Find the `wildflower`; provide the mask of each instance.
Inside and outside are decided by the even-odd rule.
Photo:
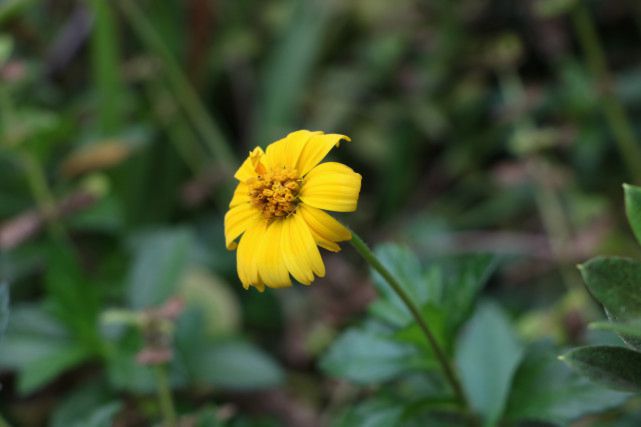
[[[259,146],[251,152],[234,176],[239,182],[225,216],[225,229],[226,245],[229,250],[237,249],[237,269],[239,277],[245,289],[252,285],[262,292],[265,286],[276,288],[291,286],[291,276],[302,284],[309,285],[316,276],[324,277],[325,269],[318,246],[333,252],[339,252],[340,248],[337,242],[351,240],[350,231],[324,211],[347,212],[356,211],[361,184],[361,176],[345,165],[335,162],[320,163],[334,146],[338,146],[341,140],[349,140],[347,136],[299,130],[269,145],[264,152]]]

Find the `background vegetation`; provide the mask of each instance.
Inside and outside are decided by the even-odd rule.
[[[184,425],[381,425],[462,425],[451,413],[446,388],[434,374],[434,360],[403,308],[347,245],[342,254],[324,254],[328,275],[311,286],[261,294],[243,291],[235,274],[235,254],[225,251],[222,219],[229,201],[233,171],[249,150],[300,128],[342,133],[353,139],[334,154],[364,176],[359,212],[340,218],[378,247],[378,252],[412,290],[454,360],[472,404],[487,424],[568,423],[594,411],[576,425],[638,426],[640,401],[573,376],[556,358],[566,347],[589,343],[621,345],[613,333],[586,329],[587,322],[604,317],[585,289],[575,265],[597,254],[638,256],[640,252],[625,220],[622,182],[641,184],[641,9],[636,0],[394,0],[183,0],[0,0],[0,219],[0,329],[7,328],[0,344],[0,412],[12,426],[142,426],[160,422],[154,361],[167,361],[176,406]]]

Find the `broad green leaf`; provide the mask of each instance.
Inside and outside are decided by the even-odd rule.
[[[0,284],[0,348],[2,344],[2,338],[4,335],[9,319],[9,304],[10,300],[9,291],[9,284],[5,282]]]
[[[592,382],[575,372],[559,361],[552,346],[546,345],[528,349],[525,357],[515,374],[505,414],[506,418],[512,421],[521,421],[525,420],[550,422],[564,425],[581,416],[602,411],[620,404],[629,398],[630,394],[608,390]]]
[[[393,400],[380,397],[375,397],[361,403],[350,409],[331,424],[332,427],[351,427],[355,426],[364,427],[380,427],[397,426],[402,425],[401,422],[404,410],[403,406]]]
[[[347,329],[331,346],[321,360],[321,366],[324,371],[333,376],[347,379],[357,383],[369,384],[382,382],[413,371],[430,367],[428,359],[414,346],[406,344],[394,339],[389,331],[381,328],[376,328],[373,323],[362,327]]]
[[[0,366],[18,371],[19,376],[18,387],[20,393],[25,394],[30,393],[45,385],[65,371],[74,367],[89,358],[91,354],[83,344],[72,336],[57,319],[36,306],[17,306],[13,310],[2,345],[0,347]]]
[[[278,385],[283,379],[284,374],[276,362],[267,354],[255,346],[245,341],[212,339],[212,335],[203,326],[207,317],[201,306],[189,306],[181,316],[176,327],[175,341],[176,361],[180,364],[179,369],[185,373],[189,382],[198,385],[204,384],[229,389],[256,389],[272,387]]]
[[[134,242],[135,256],[134,263],[128,278],[128,299],[132,308],[139,309],[162,304],[166,299],[175,294],[184,271],[187,265],[188,257],[192,244],[192,234],[184,229],[174,229],[172,230],[160,230],[138,235]]]
[[[604,307],[608,315],[612,320],[620,322],[641,318],[641,263],[631,259],[616,257],[597,257],[579,267],[584,280],[590,292]],[[630,338],[622,337],[627,343],[637,348],[641,348],[641,340]]]
[[[208,345],[197,355],[195,365],[190,367],[197,375],[197,382],[204,383],[221,388],[233,390],[260,389],[275,387],[282,383],[284,375],[280,367],[273,359],[260,349],[248,342],[235,340],[226,342],[214,342]]]
[[[9,321],[3,343],[0,347],[0,366],[16,370],[22,370],[26,366],[50,355],[62,352],[67,347],[74,346],[75,342],[63,325],[54,317],[37,306],[25,305],[19,305],[13,308],[11,317]]]
[[[427,301],[429,297],[427,293],[428,287],[419,262],[415,255],[407,248],[393,244],[386,244],[377,247],[375,251],[377,256],[383,264],[394,276],[416,304],[421,305]],[[380,297],[369,307],[373,314],[396,326],[404,326],[412,321],[412,316],[406,306],[382,276],[372,269],[371,274]]]
[[[616,390],[641,392],[641,353],[624,347],[610,346],[589,346],[574,349],[562,356],[562,360],[589,378]]]
[[[113,419],[120,411],[123,405],[121,402],[116,401],[98,407],[82,420],[76,420],[76,422],[70,425],[73,427],[112,427],[114,424]]]
[[[489,303],[483,303],[477,310],[459,338],[456,351],[456,362],[464,389],[473,408],[481,414],[485,421],[485,425],[495,425],[502,415],[507,400],[511,382],[523,354],[523,348],[517,339],[508,319],[496,305]]]
[[[110,402],[110,391],[102,379],[92,378],[86,382],[76,387],[59,400],[55,408],[49,418],[49,427],[66,427],[74,425],[78,420],[82,420],[91,416],[98,408],[102,407]]]
[[[641,188],[633,185],[625,184],[623,185],[625,196],[625,204],[628,221],[638,242],[641,244]]]
[[[24,366],[20,373],[18,385],[18,389],[21,394],[28,394],[37,390],[56,378],[61,374],[87,360],[91,355],[84,347],[76,345],[77,346],[66,346],[54,352],[44,355]]]
[[[443,274],[446,280],[444,285],[442,301],[444,312],[448,313],[448,322],[451,326],[451,332],[455,333],[458,328],[470,315],[478,295],[496,269],[499,264],[499,258],[492,255],[469,255],[471,256],[459,257],[453,259],[449,268],[445,268]]]

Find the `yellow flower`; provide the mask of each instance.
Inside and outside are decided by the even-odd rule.
[[[323,210],[345,212],[356,211],[362,176],[341,163],[331,162],[320,163],[334,146],[338,146],[341,140],[349,140],[347,136],[299,130],[269,145],[264,152],[259,146],[253,150],[234,176],[239,182],[225,216],[225,231],[226,245],[229,250],[237,249],[237,269],[239,277],[245,289],[252,285],[262,292],[266,286],[276,288],[292,286],[290,275],[300,283],[310,285],[316,276],[324,277],[325,269],[318,246],[337,253],[340,249],[338,242],[351,240],[351,232]]]

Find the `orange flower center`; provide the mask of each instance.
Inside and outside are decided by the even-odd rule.
[[[285,166],[274,170],[266,171],[255,178],[250,179],[247,183],[249,187],[249,193],[252,205],[260,209],[265,220],[270,221],[277,218],[284,218],[291,214],[295,211],[298,204],[298,196],[301,180],[296,169],[290,168]]]

